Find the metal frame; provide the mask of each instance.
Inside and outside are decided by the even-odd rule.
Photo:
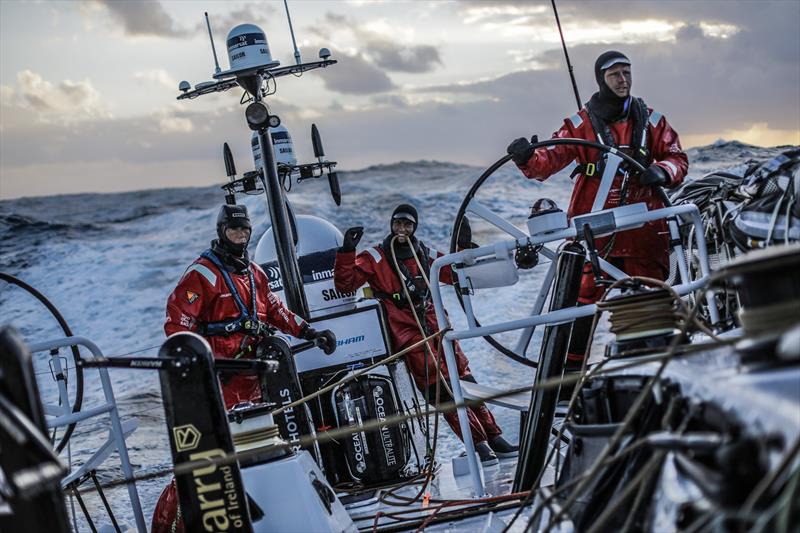
[[[106,403],[89,408],[84,408],[74,413],[71,412],[66,385],[63,381],[59,381],[59,389],[62,405],[44,405],[43,409],[48,416],[47,421],[48,428],[64,426],[107,413],[111,421],[110,432],[119,455],[122,472],[126,478],[131,480],[127,485],[131,506],[136,522],[137,530],[142,531],[147,531],[146,525],[137,489],[133,477],[133,470],[129,459],[127,446],[111,382],[106,368],[98,367],[98,371]],[[103,353],[93,342],[83,337],[74,336],[32,344],[29,348],[32,353],[57,350],[55,349],[74,346],[83,346],[89,350],[94,357],[103,358]],[[56,372],[62,372],[61,362],[57,353],[51,356]],[[75,473],[69,473],[67,478],[75,478]]]
[[[463,294],[467,319],[467,328],[463,330],[453,330],[444,335],[444,352],[454,399],[460,405],[464,399],[458,375],[453,343],[457,340],[485,336],[512,330],[525,329],[518,345],[528,342],[536,325],[568,322],[580,317],[593,315],[597,309],[595,304],[540,314],[551,285],[544,283],[537,297],[532,316],[526,318],[477,327],[469,294]],[[647,222],[667,218],[673,248],[677,255],[681,284],[672,287],[680,295],[688,294],[704,286],[711,274],[705,240],[698,238],[698,253],[702,277],[696,280],[690,280],[688,267],[679,236],[678,217],[693,225],[697,235],[703,235],[702,220],[698,209],[693,203],[674,207],[667,207],[650,211],[643,204],[644,211],[630,206],[591,212],[595,215],[613,212],[615,216],[614,232],[637,228]],[[459,264],[468,267],[480,259],[507,260],[516,248],[530,243],[534,245],[578,238],[579,232],[573,221],[570,227],[545,234],[528,235],[478,202],[473,199],[467,210],[483,218],[516,238],[442,256],[432,264],[430,279],[438,280],[441,269],[449,265]],[[465,407],[458,407],[457,412],[473,486],[476,496],[485,496]],[[447,317],[444,308],[439,283],[432,283],[431,291],[439,328],[444,329],[447,325]],[[600,192],[609,190],[620,159],[613,154],[608,154],[615,157],[614,164],[607,164],[600,186]],[[600,268],[616,280],[629,276],[601,259]],[[713,293],[707,290],[706,295],[710,310],[717,310],[713,305]],[[552,258],[558,254],[549,249],[543,248],[543,255]],[[593,204],[603,206],[605,199],[601,203],[599,193]],[[547,276],[552,281],[552,264]],[[712,322],[718,322],[718,316],[712,316]],[[467,283],[461,283],[461,287],[468,287]]]

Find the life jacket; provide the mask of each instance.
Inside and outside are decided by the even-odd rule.
[[[652,156],[647,147],[648,109],[644,101],[640,98],[631,98],[630,102],[629,115],[633,120],[633,134],[630,146],[626,148],[620,148],[611,131],[610,123],[601,117],[591,105],[591,101],[586,103],[586,110],[598,143],[618,149],[635,160],[646,169],[652,162]],[[571,177],[582,174],[588,177],[597,176],[602,176],[606,160],[601,156],[597,162],[584,165],[578,165],[572,173]],[[619,168],[624,170],[626,165],[624,161]]]
[[[416,276],[412,276],[406,265],[402,260],[398,259],[397,266],[399,270],[401,284],[405,285],[414,304],[415,311],[424,311],[431,299],[430,290],[421,275]],[[381,291],[372,290],[373,295],[378,299],[390,301],[399,308],[404,309],[409,307],[407,298],[402,290],[395,293],[389,293]],[[418,256],[425,278],[430,279],[430,250],[419,240],[418,245],[419,251]],[[383,250],[384,254],[390,262],[390,265],[394,272],[394,265],[391,261],[391,251],[385,249],[381,244],[376,247]]]
[[[203,336],[228,336],[232,334],[242,332],[251,336],[269,335],[274,331],[266,323],[259,320],[257,314],[256,287],[252,270],[248,265],[247,272],[248,276],[252,311],[246,307],[229,273],[220,260],[210,248],[202,253],[201,257],[208,259],[218,269],[240,312],[239,317],[214,322],[200,323],[198,327],[198,333]]]

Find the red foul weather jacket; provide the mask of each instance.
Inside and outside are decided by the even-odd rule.
[[[394,269],[391,260],[380,246],[375,246],[356,255],[356,252],[338,252],[336,256],[334,275],[336,290],[349,292],[354,291],[366,283],[374,291],[390,294],[403,292],[401,282]],[[414,317],[413,310],[407,307],[399,307],[390,301],[386,301],[384,306],[387,316],[393,349],[398,351],[424,338],[421,333]],[[423,387],[436,382],[436,373],[433,359],[428,356],[423,346],[408,353],[405,358],[409,368],[418,386]],[[455,351],[459,378],[469,374],[468,361],[460,347],[456,342]],[[433,305],[430,300],[425,310],[425,319],[431,332],[435,332],[439,330]],[[420,275],[416,260],[412,257],[402,261],[411,276]],[[449,267],[440,271],[439,282],[453,284],[452,271]],[[443,352],[440,358],[440,368],[444,377],[449,377]],[[429,263],[444,254],[430,248]],[[438,350],[439,338],[432,345],[433,350]],[[428,375],[426,381],[425,362],[428,357]]]
[[[667,187],[672,188],[678,186],[683,180],[688,170],[688,159],[681,146],[678,135],[663,115],[648,108],[647,137],[647,147],[654,162],[668,173],[669,179]],[[657,220],[642,227],[617,234],[609,256],[650,259],[656,260],[668,269],[668,247],[669,239],[665,220]],[[597,163],[600,157],[600,150],[574,145],[558,145],[538,149],[525,165],[519,167],[526,177],[542,181],[574,161],[582,165]],[[600,175],[587,176],[582,173],[577,176],[568,211],[569,218],[590,212],[600,183]],[[582,108],[577,114],[564,120],[563,126],[553,134],[553,138],[576,138],[595,141],[596,136],[586,108]],[[637,176],[632,176],[629,180],[626,204],[645,202],[649,210],[665,207],[651,186],[640,185]],[[614,122],[609,125],[617,146],[624,148],[632,143],[634,119],[630,118]],[[617,173],[603,208],[613,208],[619,205],[622,176]],[[597,239],[597,249],[602,249],[608,239]]]
[[[238,318],[240,312],[220,270],[208,259],[200,256],[186,271],[167,301],[165,331],[167,335],[182,331],[198,332],[199,325]],[[256,289],[256,303],[258,319],[271,325],[283,332],[297,337],[306,325],[304,320],[287,309],[283,304],[269,289],[267,276],[257,264],[250,262]],[[261,401],[259,382],[255,376],[235,376],[222,386],[223,398],[226,409],[241,401]],[[245,333],[240,332],[225,336],[206,336],[215,357],[231,358],[240,353],[251,341]],[[228,273],[244,305],[251,311],[251,296],[249,276],[245,274]]]

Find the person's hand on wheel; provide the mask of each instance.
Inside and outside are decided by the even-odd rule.
[[[639,177],[639,181],[641,185],[650,186],[665,186],[669,181],[669,177],[665,169],[653,162]]]
[[[511,142],[507,148],[507,152],[518,166],[523,166],[529,161],[534,152],[534,149],[531,144],[538,142],[538,137],[534,135],[529,141],[523,137],[518,138]]]

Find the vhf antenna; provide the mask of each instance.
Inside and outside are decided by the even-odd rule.
[[[291,36],[293,44],[294,50],[294,55],[297,65],[301,65],[301,56],[296,44],[295,36],[293,30],[291,18],[289,11],[287,0],[284,0],[284,3]]]
[[[552,5],[561,40],[564,53],[576,100],[578,111],[582,108],[581,100],[579,94],[573,70],[573,67],[570,61],[564,37],[559,18],[556,6],[555,0],[551,0]]]
[[[207,12],[204,12],[205,17],[208,31],[211,43],[212,51],[214,57],[215,67],[215,74],[220,74],[221,70],[219,65],[214,43],[213,38],[209,17]]]

